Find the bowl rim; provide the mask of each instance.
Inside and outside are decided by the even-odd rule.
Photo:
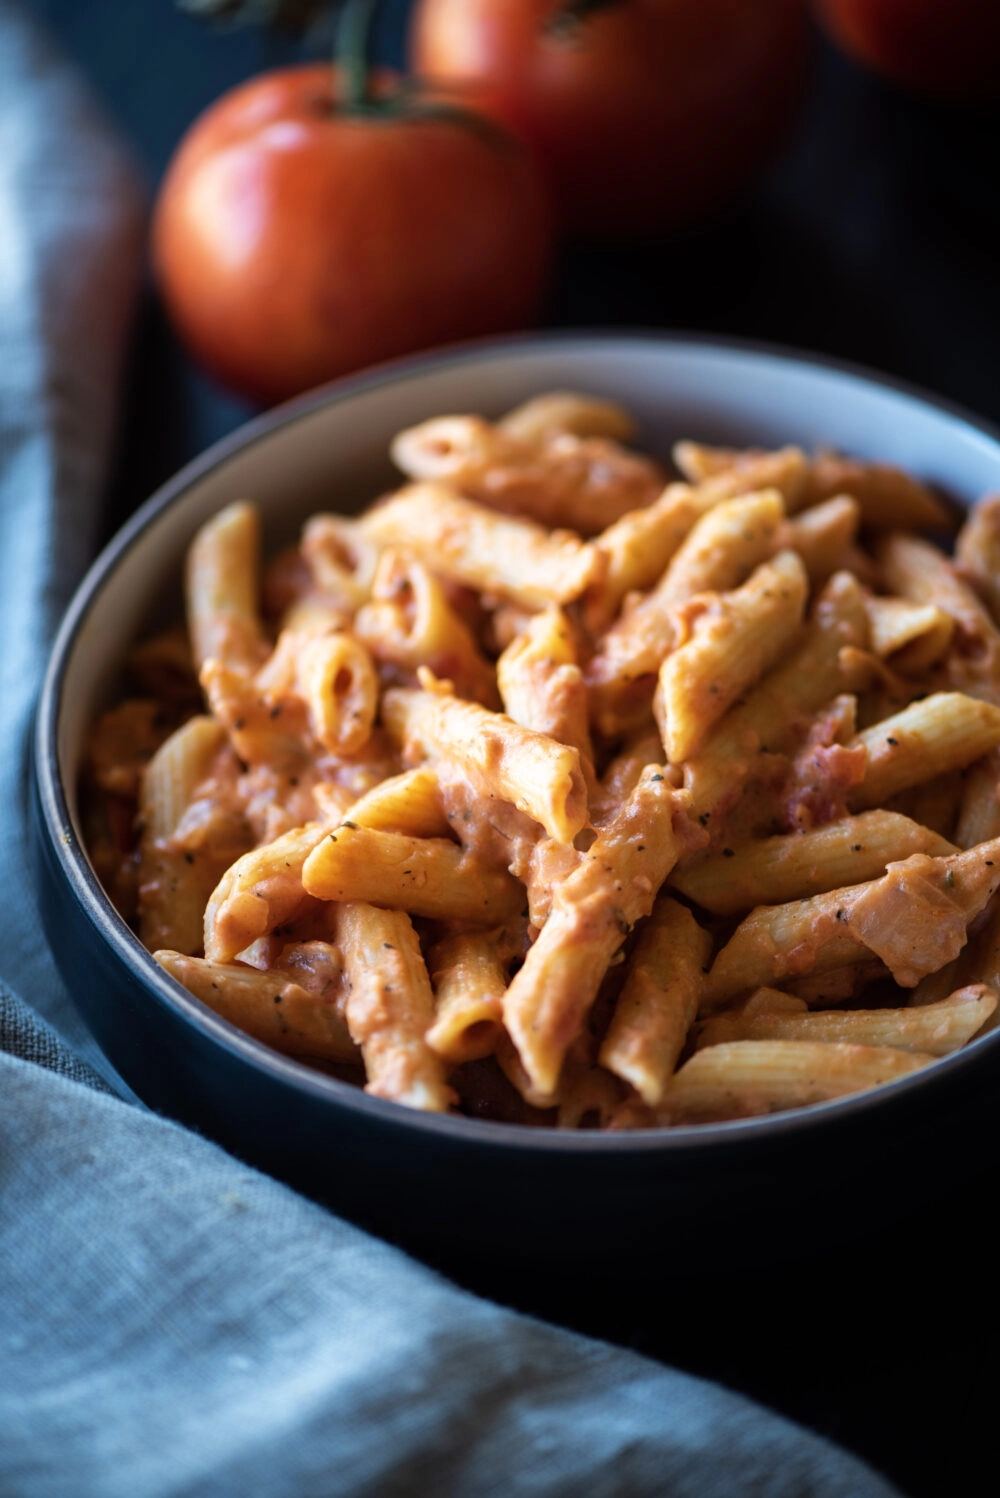
[[[839,357],[756,339],[677,330],[597,327],[548,330],[472,340],[386,362],[330,382],[255,415],[189,461],[142,503],[102,548],[75,589],[53,641],[36,706],[32,745],[33,767],[44,834],[79,906],[142,990],[143,996],[197,1029],[205,1038],[278,1083],[359,1114],[358,1120],[416,1130],[434,1138],[495,1149],[526,1148],[533,1153],[641,1155],[666,1151],[720,1152],[827,1129],[893,1108],[929,1085],[955,1083],[961,1074],[977,1067],[1000,1042],[1000,1028],[920,1070],[870,1089],[811,1105],[725,1122],[616,1131],[543,1128],[409,1109],[314,1069],[259,1042],[204,1005],[161,969],[111,903],[75,833],[59,765],[58,744],[63,687],[75,641],[100,592],[140,536],[195,485],[257,443],[327,407],[372,391],[453,367],[598,344],[663,349],[683,356],[685,348],[829,372],[856,384],[887,390],[948,416],[994,445],[1000,461],[1000,428],[956,402],[927,391],[912,382]]]

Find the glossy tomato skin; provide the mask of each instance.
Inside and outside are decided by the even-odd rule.
[[[815,10],[834,38],[857,60],[907,88],[931,95],[959,98],[1000,94],[1000,3],[996,0],[814,0]]]
[[[806,62],[807,35],[802,0],[619,0],[568,23],[563,17],[568,0],[418,0],[411,31],[411,64],[420,77],[455,91],[523,137],[536,150],[552,175],[565,225],[587,236],[610,240],[652,235],[698,216],[738,189],[778,142],[800,97]]]
[[[335,73],[326,63],[267,73],[227,94],[193,124],[168,169],[154,212],[152,243],[155,272],[175,324],[195,356],[227,386],[264,403],[282,399],[350,371],[403,353],[527,325],[536,313],[546,282],[552,240],[551,215],[546,189],[527,151],[498,132],[438,119],[343,115],[334,106]]]

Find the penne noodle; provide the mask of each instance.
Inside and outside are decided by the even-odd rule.
[[[442,804],[439,780],[432,766],[423,765],[379,782],[351,805],[345,817],[361,827],[404,834],[417,838],[446,837],[451,829]],[[335,821],[340,822],[346,818],[338,816]]]
[[[627,511],[650,504],[663,487],[663,473],[651,459],[629,451],[605,436],[552,428],[539,436],[517,435],[510,425],[498,427],[475,415],[436,418],[398,434],[390,449],[396,465],[411,479],[442,483],[496,511],[527,517],[548,526],[566,526],[583,535],[593,535]],[[523,428],[532,419],[521,414],[519,419]]]
[[[657,1106],[687,1039],[688,1031],[695,1017],[711,949],[711,939],[685,907],[662,895],[641,930],[630,961],[628,974],[599,1054],[601,1065],[634,1087],[645,1103]]]
[[[323,823],[314,823],[295,828],[268,844],[245,854],[227,869],[204,908],[204,949],[207,957],[217,962],[229,962],[261,937],[296,920],[315,904],[303,887],[302,872],[306,859],[329,830]]]
[[[675,443],[673,454],[676,465],[689,483],[727,499],[740,494],[776,488],[780,492],[789,510],[797,510],[800,505],[807,473],[807,461],[801,448],[790,446],[774,451],[752,449],[741,452],[731,449],[709,447],[688,441]]]
[[[729,590],[741,584],[755,567],[772,553],[775,533],[783,515],[783,503],[776,490],[727,501],[704,515],[683,542],[654,590],[629,610],[605,633],[584,673],[591,692],[592,718],[602,733],[613,738],[647,716],[659,666],[676,643],[675,607],[701,592]]]
[[[955,529],[954,514],[925,484],[893,465],[858,461],[832,453],[821,453],[814,456],[808,467],[803,494],[803,507],[815,504],[836,495],[848,494],[859,504],[862,526],[880,530],[906,530],[950,533]]]
[[[893,658],[893,665],[898,669],[914,672],[925,669],[944,657],[950,647],[955,627],[954,617],[935,604],[913,604],[898,598],[873,597],[866,600],[873,650],[881,659]]]
[[[624,515],[595,538],[595,543],[608,557],[607,576],[584,597],[584,618],[595,635],[607,627],[630,592],[648,589],[656,582],[698,519],[722,503],[746,494],[777,490],[787,502],[795,498],[804,469],[804,457],[796,448],[773,454],[762,454],[750,465],[733,467],[691,484],[672,483],[653,504]],[[837,558],[857,530],[857,505],[842,496],[811,512],[817,517],[782,522],[775,534],[775,548],[799,550],[812,579],[824,581],[839,563]]]
[[[361,1056],[351,1038],[341,1009],[332,997],[319,997],[296,982],[292,971],[261,971],[238,964],[213,961],[160,949],[153,954],[157,962],[186,989],[224,1019],[262,1043],[289,1056],[315,1058],[341,1064],[360,1064]]]
[[[842,692],[856,685],[858,670],[848,651],[867,642],[867,625],[862,590],[849,574],[836,573],[818,598],[800,644],[754,688],[744,703],[734,706],[710,733],[698,753],[684,765],[685,784],[692,796],[692,813],[705,826],[714,826],[724,812],[737,801],[764,753],[784,750],[803,715],[815,713]]]
[[[969,766],[963,774],[960,799],[953,838],[958,847],[966,849],[1000,836],[1000,750],[993,750],[982,759]]]
[[[435,995],[435,1017],[426,1035],[427,1044],[446,1060],[456,1063],[485,1058],[496,1050],[502,1035],[502,997],[508,983],[497,931],[453,933],[436,944],[429,957],[429,969]]]
[[[206,904],[204,922],[204,948],[209,957],[227,962],[265,935],[300,918],[318,903],[303,887],[302,874],[306,860],[330,830],[329,823],[318,822],[294,829],[265,845],[247,853],[227,870]],[[359,799],[350,801],[349,820],[362,827],[420,838],[448,835],[449,826],[441,805],[437,778],[428,766],[381,781]],[[335,823],[343,821],[343,795],[331,807]]]
[[[925,974],[934,972],[956,957],[966,942],[968,925],[982,911],[1000,883],[1000,839],[965,852],[933,858],[921,853],[890,865],[883,878],[780,905],[758,907],[743,921],[717,956],[703,986],[702,1012],[709,1015],[746,990],[777,984],[787,977],[845,966],[873,955],[885,962],[897,984],[913,988]]]
[[[831,822],[809,831],[757,839],[682,861],[670,877],[671,886],[715,916],[729,916],[760,905],[776,905],[880,877],[888,864],[921,852],[938,857],[958,850],[944,838],[904,816],[889,811],[875,810]]]
[[[886,1047],[942,1057],[968,1043],[997,1009],[997,992],[981,983],[959,989],[938,1002],[915,1008],[805,1012],[790,1012],[759,1007],[751,1014],[744,1010],[718,1015],[698,1027],[695,1039],[696,1049],[742,1040],[793,1040]]]
[[[701,746],[713,725],[785,654],[801,627],[809,584],[802,562],[794,552],[786,551],[759,567],[742,587],[729,593],[696,595],[677,615],[677,628],[685,633],[660,667],[654,706],[668,763],[676,764],[688,759]]]
[[[567,1068],[568,1074],[560,1084],[555,1125],[560,1129],[607,1128],[622,1106],[625,1088],[614,1076],[597,1066]]]
[[[401,746],[405,760],[443,760],[460,770],[482,796],[504,798],[536,821],[558,842],[570,843],[587,823],[587,791],[578,750],[515,723],[508,717],[435,691],[391,690],[383,698],[383,721],[393,739]]]
[[[811,1105],[871,1088],[913,1073],[934,1059],[931,1055],[863,1045],[792,1040],[741,1040],[715,1045],[695,1053],[676,1074],[661,1104],[660,1121],[674,1125],[742,1118]]]
[[[956,644],[964,669],[972,680],[995,682],[1000,668],[1000,634],[987,609],[962,577],[954,564],[936,547],[917,537],[896,534],[887,537],[876,555],[887,586],[912,603],[935,606],[954,619]]]
[[[489,869],[475,854],[444,838],[420,838],[363,827],[348,820],[328,831],[307,856],[302,868],[302,886],[307,894],[326,901],[359,901],[434,919],[461,921],[487,926],[501,922],[522,910],[526,901],[522,885],[504,870]]]
[[[359,521],[332,514],[316,514],[307,521],[302,533],[301,553],[327,607],[344,611],[350,616],[370,597],[379,555],[377,547],[367,538]]]
[[[778,550],[791,549],[799,554],[812,586],[820,586],[835,572],[846,565],[845,554],[855,539],[860,520],[860,511],[857,502],[847,495],[836,496],[782,522],[776,534],[775,543]]]
[[[444,588],[426,565],[389,547],[382,553],[373,584],[371,601],[358,610],[354,623],[355,632],[377,660],[413,670],[423,665],[454,683],[460,695],[469,696],[492,708],[499,704],[494,671],[481,652],[468,626],[450,605]]]
[[[578,665],[569,622],[561,609],[555,606],[531,618],[522,634],[518,635],[504,651],[497,662],[496,677],[504,710],[514,722],[578,750],[583,765],[592,765],[593,755],[589,729],[587,695],[582,673]]]
[[[348,903],[337,908],[336,936],[343,955],[346,997],[345,1012],[350,1036],[362,1051],[367,1077],[366,1092],[426,1111],[446,1112],[455,1098],[446,1083],[445,1064],[426,1042],[426,1033],[434,1018],[433,994],[419,943],[408,916],[399,910],[384,910],[362,903]]]
[[[257,510],[247,503],[233,503],[206,523],[198,532],[188,554],[186,574],[187,619],[195,664],[199,670],[207,660],[216,660],[236,671],[253,671],[266,653],[259,612],[258,587],[260,524]]]
[[[622,603],[630,593],[649,588],[657,581],[699,518],[712,506],[703,504],[694,490],[683,484],[670,484],[653,503],[639,510],[629,512],[604,530],[595,539],[594,544],[606,559],[606,570],[600,580],[588,589],[583,601],[584,620],[593,634],[600,634],[618,613]]]
[[[248,765],[275,765],[292,771],[304,768],[310,757],[308,713],[305,702],[297,695],[282,693],[276,695],[258,687],[251,676],[234,670],[215,659],[209,659],[201,670],[201,682],[209,707],[217,720],[226,730],[235,753]],[[290,641],[284,646],[290,656]]]
[[[855,811],[873,807],[895,795],[948,771],[964,768],[1000,745],[1000,707],[960,693],[937,693],[916,702],[858,734],[851,745],[863,745],[868,755],[863,783],[850,796],[850,804]]]
[[[305,640],[297,663],[297,685],[306,706],[312,733],[323,746],[339,756],[357,754],[370,738],[377,710],[378,680],[370,655],[362,642],[343,631]]]
[[[1000,616],[1000,494],[983,497],[968,515],[956,538],[955,557],[959,577],[972,585],[985,602],[995,624]]]
[[[505,517],[453,493],[443,485],[426,483],[412,486],[380,504],[361,521],[366,536],[376,544],[409,550],[445,578],[493,593],[532,609],[573,601],[602,579],[608,562],[601,552],[568,531],[548,531],[528,520]]]
[[[650,913],[660,887],[675,862],[680,845],[673,819],[684,809],[686,797],[668,784],[661,771],[649,766],[616,818],[600,832],[575,869],[554,888],[551,913],[502,1001],[504,1022],[535,1092],[541,1096],[554,1094],[565,1054],[591,1006],[610,963],[635,923]]]
[[[859,505],[864,525],[869,527],[946,531],[953,529],[953,513],[924,485],[899,468],[884,464],[863,462],[829,452],[816,454],[808,464],[798,449],[784,449],[802,458],[802,469],[796,490],[785,495],[790,511],[807,508],[837,495],[850,495]],[[744,451],[708,447],[687,442],[676,444],[673,457],[686,477],[695,482],[779,456],[752,449]]]
[[[144,826],[144,836],[155,842],[171,837],[176,831],[200,781],[207,774],[212,760],[226,741],[224,730],[212,717],[200,715],[190,719],[164,742],[150,760],[142,777],[140,812]]]
[[[138,918],[140,939],[151,951],[166,946],[185,954],[199,954],[202,949],[202,918],[207,898],[235,854],[231,836],[214,847],[201,836],[184,836],[184,820],[198,788],[225,742],[225,731],[211,718],[200,715],[190,719],[161,745],[142,774],[139,794],[140,856],[138,879]]]
[[[631,441],[636,433],[636,423],[626,409],[615,402],[579,393],[556,391],[536,396],[508,412],[497,424],[500,431],[520,442],[539,442],[556,435],[568,434],[580,437],[601,437],[623,442]]]

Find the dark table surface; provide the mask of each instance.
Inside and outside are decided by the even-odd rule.
[[[802,118],[786,149],[750,194],[710,223],[643,250],[565,249],[544,321],[550,326],[684,328],[751,337],[846,358],[915,382],[1000,424],[1000,114],[918,102],[864,75],[817,40],[812,78]],[[872,1227],[846,1244],[790,1243],[787,1260],[746,1272],[734,1243],[732,1273],[707,1275],[692,1263],[688,1279],[630,1291],[617,1276],[566,1277],[561,1284],[505,1283],[504,1295],[527,1308],[739,1388],[864,1455],[913,1498],[997,1490],[991,1471],[1000,1313],[994,1283],[997,1242],[991,1207],[1000,1183],[1000,1166],[914,1205],[906,1221]],[[133,146],[152,192],[175,144],[196,113],[232,83],[303,53],[301,47],[258,31],[210,32],[178,13],[168,0],[34,0],[34,6],[80,63]],[[127,409],[107,522],[109,530],[186,460],[251,415],[250,408],[221,393],[188,363],[147,289],[130,372]],[[399,60],[407,0],[388,6],[380,48],[386,60]]]

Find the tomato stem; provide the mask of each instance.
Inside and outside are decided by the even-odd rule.
[[[578,36],[581,25],[591,14],[620,5],[624,0],[563,0],[563,2],[544,24],[544,29],[551,35],[559,39],[574,39]]]
[[[623,0],[566,0],[560,8],[560,14],[568,18],[583,20],[590,13],[604,9],[612,8],[616,5],[623,3]]]
[[[369,78],[369,59],[373,25],[381,0],[347,0],[337,25],[335,52],[341,78],[340,97],[341,106],[348,111],[364,112],[370,101]]]

